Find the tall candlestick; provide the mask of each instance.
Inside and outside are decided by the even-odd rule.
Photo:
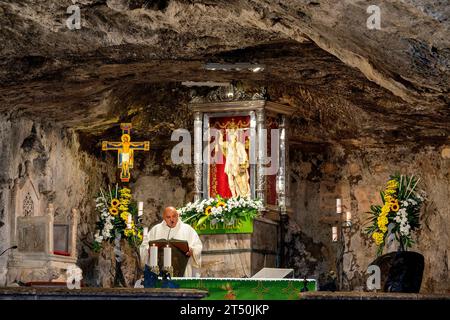
[[[336,200],[336,212],[338,213],[342,213],[342,199],[338,198]]]
[[[347,211],[345,215],[345,222],[344,220],[343,226],[347,227],[351,227],[352,224],[351,219],[351,212],[349,211]]]
[[[346,214],[346,222],[348,223],[352,222],[351,221],[352,216],[350,211],[347,211]]]
[[[337,242],[338,240],[338,230],[337,226],[333,226],[332,229],[332,242]]]
[[[158,265],[157,261],[158,259],[158,248],[154,243],[150,248],[150,267],[154,267]]]
[[[127,229],[131,229],[132,225],[132,218],[131,214],[128,214],[127,217]]]
[[[171,248],[170,246],[166,246],[165,248],[164,246],[164,267],[171,267]]]
[[[138,202],[138,216],[144,215],[143,214],[143,202]]]

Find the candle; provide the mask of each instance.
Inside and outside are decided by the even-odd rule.
[[[337,211],[335,212],[339,213],[342,213],[342,200],[339,198],[337,198],[336,201],[336,209]]]
[[[158,254],[158,248],[154,243],[150,248],[150,267],[154,267],[157,266]]]
[[[148,231],[148,227],[144,227],[143,230],[143,239],[147,239]]]
[[[167,246],[165,247],[164,248],[164,267],[170,267],[171,265],[171,247]]]
[[[143,213],[143,202],[138,202],[138,216],[141,216]]]
[[[127,217],[127,229],[131,229],[132,227],[132,218],[131,214],[128,214]]]
[[[351,213],[352,212],[348,211],[346,213],[346,222],[349,223],[351,222]]]
[[[333,226],[332,229],[332,242],[337,242],[338,240],[338,230],[336,226]]]

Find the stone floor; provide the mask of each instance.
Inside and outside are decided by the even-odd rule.
[[[201,299],[207,295],[207,291],[192,289],[173,289],[151,288],[146,289],[134,288],[82,288],[79,290],[70,290],[66,288],[43,288],[21,287],[16,287],[12,288],[0,288],[0,300],[168,300]]]
[[[360,292],[356,291],[350,292],[336,292],[320,291],[315,292],[311,291],[309,292],[300,293],[300,299],[309,300],[445,300],[450,301],[450,294],[428,294],[406,293],[397,293],[375,292]]]

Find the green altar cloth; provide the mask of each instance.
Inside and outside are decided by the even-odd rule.
[[[304,279],[265,279],[243,278],[172,278],[172,280],[182,288],[186,288],[202,290],[208,290],[208,295],[202,300],[292,300],[299,299],[299,294],[304,287]],[[317,291],[317,283],[315,279],[307,279],[307,287],[308,291]]]

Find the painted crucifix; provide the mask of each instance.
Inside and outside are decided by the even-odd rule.
[[[118,168],[121,168],[120,178],[122,182],[129,182],[130,176],[130,172],[129,170],[133,168],[134,156],[134,151],[149,151],[150,147],[150,141],[136,142],[131,142],[131,138],[130,133],[132,127],[131,123],[121,123],[120,128],[121,126],[122,131],[121,142],[116,142],[102,141],[102,151],[118,150]]]

